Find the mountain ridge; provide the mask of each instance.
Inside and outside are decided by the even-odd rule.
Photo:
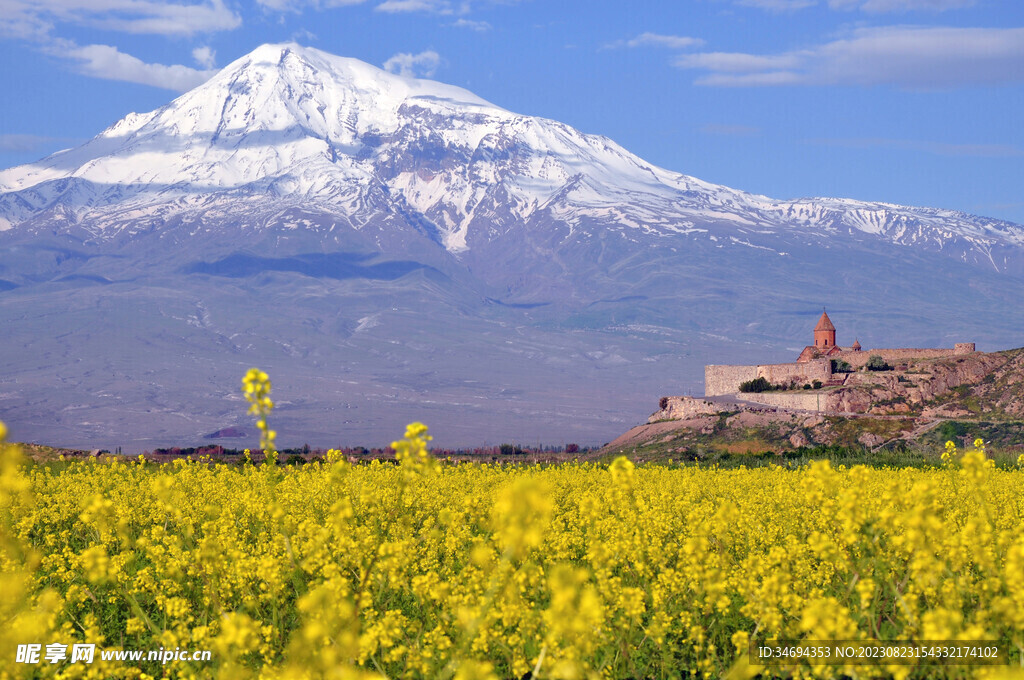
[[[115,207],[128,203],[130,218],[138,219],[138,211],[201,214],[204,206],[197,196],[233,191],[245,195],[269,194],[275,201],[298,197],[333,213],[361,214],[372,221],[375,207],[405,208],[431,223],[441,244],[452,253],[469,249],[469,231],[478,207],[486,213],[496,202],[488,190],[500,186],[509,216],[520,222],[545,211],[572,228],[588,217],[660,235],[701,233],[694,220],[718,222],[735,230],[762,228],[816,230],[817,237],[836,229],[882,236],[897,244],[922,244],[943,250],[950,241],[962,257],[986,261],[999,271],[1012,265],[1000,248],[1024,246],[1024,227],[959,212],[844,199],[777,200],[711,184],[648,164],[605,137],[580,133],[556,121],[510,113],[460,88],[393,75],[364,63],[292,44],[263,46],[227,66],[207,82],[153,112],[130,114],[81,147],[56,153],[39,163],[0,172],[0,230],[42,210],[55,209],[53,217],[92,221],[101,228],[126,221]],[[445,154],[450,164],[429,163],[431,155]]]
[[[1017,303],[1024,288],[1024,227],[952,211],[840,199],[780,202],[651,166],[606,137],[581,133],[560,122],[508,112],[456,87],[391,75],[374,67],[293,44],[262,47],[229,65],[206,83],[151,113],[130,115],[81,147],[0,174],[0,319],[10,331],[0,372],[0,415],[54,443],[113,446],[135,441],[149,449],[245,422],[232,387],[251,364],[265,369],[293,396],[282,399],[280,432],[331,446],[338,431],[365,438],[418,419],[447,429],[445,444],[475,444],[490,437],[601,442],[643,416],[650,393],[678,393],[680,384],[697,393],[704,363],[745,363],[752,348],[767,360],[787,355],[823,302],[841,313],[840,330],[877,345],[943,346],[968,336],[989,349],[1018,345],[1024,314]]]

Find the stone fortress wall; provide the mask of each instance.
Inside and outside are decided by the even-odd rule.
[[[787,410],[801,410],[815,412],[823,412],[828,410],[826,396],[823,392],[814,390],[806,391],[783,392],[747,393],[740,395],[743,401],[756,403]]]
[[[915,349],[911,348],[889,349],[874,349],[855,352],[848,351],[837,354],[831,358],[846,361],[853,368],[859,368],[867,363],[871,355],[879,355],[889,364],[894,366],[905,362],[911,359],[923,359],[944,358],[973,353],[975,349],[975,343],[956,343],[953,349]]]
[[[812,383],[816,380],[826,383],[832,376],[830,359],[819,359],[810,362],[745,366],[731,365],[705,365],[705,396],[733,395],[738,393],[740,383],[762,377],[772,384],[784,384],[795,383],[799,385]]]
[[[775,364],[758,366],[757,377],[763,377],[772,384],[789,384],[794,383],[798,385],[812,383],[816,380],[826,382],[832,378],[831,362],[828,358],[799,363]]]
[[[975,343],[957,343],[952,349],[934,348],[924,348],[876,349],[860,351],[848,351],[836,354],[829,358],[797,363],[758,365],[705,365],[705,396],[737,395],[740,383],[763,377],[773,384],[812,384],[816,380],[825,383],[832,379],[831,359],[847,361],[854,370],[863,367],[872,355],[879,355],[890,365],[897,366],[913,359],[925,359],[944,358],[968,354],[975,351]],[[767,403],[758,397],[744,394],[744,399]],[[807,398],[801,396],[801,404]],[[809,408],[804,405],[796,408]]]
[[[737,393],[739,384],[756,378],[758,366],[722,365],[705,365],[705,396],[731,395]]]
[[[734,410],[736,405],[729,403],[716,403],[699,398],[684,396],[665,397],[665,406],[651,416],[648,422],[656,422],[663,419],[686,420]]]
[[[750,393],[739,396],[740,383],[762,378],[772,384],[799,387],[819,381],[823,385],[829,383],[835,385],[845,380],[845,373],[837,380],[833,380],[832,361],[846,361],[854,371],[863,368],[873,356],[878,355],[889,365],[896,367],[915,359],[937,359],[970,354],[975,351],[975,343],[956,343],[952,349],[920,348],[882,349],[863,350],[857,341],[851,348],[842,348],[836,344],[836,330],[825,310],[814,329],[814,345],[807,346],[801,354],[798,361],[793,363],[758,365],[705,365],[705,396],[710,397],[736,395],[740,398],[781,407],[821,410],[822,404],[815,394],[787,395],[777,393],[761,396]]]

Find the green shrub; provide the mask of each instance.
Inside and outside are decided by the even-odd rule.
[[[935,429],[940,441],[952,441],[956,442],[965,437],[968,433],[968,428],[966,424],[954,421],[945,421]]]
[[[866,366],[867,369],[873,371],[882,371],[891,370],[892,367],[887,364],[881,355],[874,354],[869,356]]]
[[[768,391],[774,388],[773,386],[768,380],[763,377],[759,377],[749,381],[741,382],[739,386],[739,391],[746,393],[756,393]]]

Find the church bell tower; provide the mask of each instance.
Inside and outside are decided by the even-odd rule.
[[[836,345],[836,330],[823,307],[823,312],[817,324],[814,329],[814,346],[818,349],[828,350]]]

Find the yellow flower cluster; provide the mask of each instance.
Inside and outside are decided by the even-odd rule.
[[[629,461],[553,466],[441,465],[426,454],[427,428],[415,423],[395,446],[402,463],[352,466],[335,454],[327,462],[284,468],[181,460],[169,465],[111,460],[25,468],[5,451],[0,472],[0,678],[27,671],[12,662],[18,643],[91,642],[107,649],[211,649],[214,661],[147,664],[38,665],[30,671],[44,677],[92,677],[361,678],[650,677],[751,677],[763,669],[747,664],[747,645],[769,639],[997,640],[1008,646],[1017,665],[1024,645],[1024,471],[994,469],[977,446],[942,470],[835,468],[823,462],[796,471],[774,468],[727,470],[633,466]],[[936,668],[803,666],[791,669],[796,676],[934,676]],[[937,670],[952,677],[986,674],[991,668]]]
[[[248,414],[257,416],[256,424],[261,434],[261,447],[268,462],[273,463],[277,458],[277,452],[275,444],[276,431],[269,429],[267,418],[275,405],[269,396],[271,389],[271,383],[267,373],[256,368],[251,368],[243,378],[242,382],[244,395],[249,404]]]

